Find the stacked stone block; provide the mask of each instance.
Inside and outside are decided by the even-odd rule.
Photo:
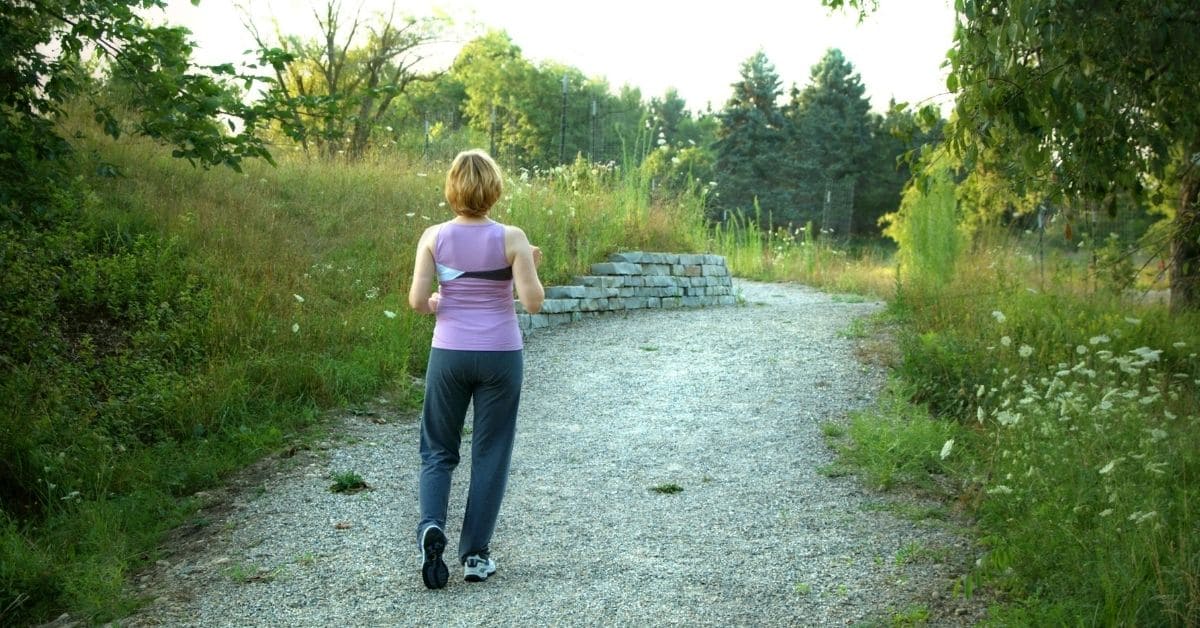
[[[542,312],[528,315],[517,302],[518,321],[524,334],[539,328],[562,324],[601,314],[644,309],[731,305],[736,302],[729,273],[724,258],[718,255],[628,252],[611,255],[608,262],[592,264],[589,275],[577,277],[574,285],[546,287]]]

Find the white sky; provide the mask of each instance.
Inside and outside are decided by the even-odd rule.
[[[453,17],[459,34],[434,57],[445,68],[461,45],[490,27],[506,30],[528,60],[553,61],[577,68],[589,77],[607,79],[614,93],[623,83],[641,88],[644,99],[661,95],[674,86],[692,110],[721,109],[739,78],[740,65],[761,48],[781,78],[785,97],[793,83],[804,86],[812,68],[830,47],[839,48],[859,72],[874,110],[883,112],[890,97],[913,104],[930,99],[947,109],[951,102],[945,87],[946,70],[941,67],[952,41],[954,14],[950,0],[881,0],[879,11],[859,25],[855,15],[828,12],[817,0],[741,0],[704,3],[693,0],[608,0],[585,3],[568,0],[396,0],[397,11],[420,16],[439,10]],[[247,7],[261,31],[272,32],[271,19],[277,19],[285,33],[316,37],[319,32],[312,8],[325,6],[323,0],[203,0],[197,8],[187,0],[168,0],[167,21],[193,30],[199,63],[235,61],[254,44],[242,26],[238,4]],[[361,5],[365,17],[392,7],[392,0],[343,0],[343,9],[350,14]]]

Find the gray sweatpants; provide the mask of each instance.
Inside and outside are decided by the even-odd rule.
[[[461,351],[432,348],[428,362],[420,439],[421,467],[419,477],[420,521],[417,528],[418,545],[423,530],[433,524],[445,531],[452,472],[460,461],[459,448],[468,402],[474,403],[473,431],[471,435],[471,474],[458,551],[460,562],[464,562],[468,555],[488,552],[507,482],[523,376],[523,351]]]

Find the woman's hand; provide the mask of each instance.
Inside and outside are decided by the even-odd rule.
[[[436,313],[440,302],[440,292],[435,292],[430,295],[427,302],[429,309],[432,313]]]

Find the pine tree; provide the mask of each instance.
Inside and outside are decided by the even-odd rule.
[[[779,77],[763,51],[759,51],[741,65],[741,80],[733,85],[733,94],[717,117],[720,122],[716,151],[717,195],[712,206],[718,210],[738,210],[753,212],[757,201],[764,225],[777,212],[782,215],[788,208],[788,183],[785,176],[786,146],[785,120],[777,101],[782,93]]]
[[[869,101],[864,95],[865,89],[859,76],[840,50],[830,49],[811,70],[810,82],[802,90],[793,88],[785,113],[789,123],[789,150],[795,157],[796,209],[801,219],[819,221],[824,218],[845,228],[852,217],[843,214],[851,212],[856,189],[866,182],[866,173],[877,164],[870,160],[874,134],[878,126],[871,118]],[[834,206],[840,215],[828,216],[829,193],[835,197]]]

